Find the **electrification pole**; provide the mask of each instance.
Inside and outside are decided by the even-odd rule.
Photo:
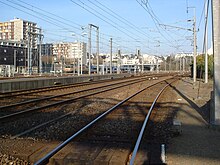
[[[41,76],[42,72],[42,63],[41,52],[42,38],[42,31],[40,27],[39,29],[39,42],[40,40],[39,47],[39,73]]]
[[[208,51],[207,53],[208,45],[208,28],[207,24],[208,16],[208,6],[209,2],[210,1],[206,0],[206,6],[205,21],[205,83],[208,83]]]
[[[97,36],[96,34],[97,37],[96,41],[97,53],[97,74],[99,74],[99,27],[96,28],[97,32]]]
[[[14,50],[14,71],[13,74],[14,72],[13,76],[14,75],[17,69],[16,68],[16,50]]]
[[[80,51],[80,44],[81,46],[80,42],[77,42],[78,49],[77,47],[78,51],[77,56],[78,56],[77,61],[77,74],[79,77],[80,73],[80,60],[79,62],[80,58],[80,54],[79,49]]]
[[[183,62],[183,72],[185,72],[185,57],[182,57],[182,62],[183,60],[182,64]]]
[[[194,57],[193,68],[193,82],[196,83],[196,77],[197,73],[196,68],[197,67],[196,62],[197,48],[197,44],[196,29],[196,10],[194,7],[194,15],[193,28],[194,42],[194,54],[193,59]]]
[[[31,46],[30,41],[30,34],[31,36],[30,29],[30,25],[28,28],[28,42],[27,46],[28,56],[28,74],[31,75],[31,61],[32,63],[31,56],[32,56],[31,53],[31,48],[30,44]]]
[[[220,85],[220,79],[219,75],[220,71],[220,1],[218,0],[212,0],[212,21],[213,25],[212,28],[213,40],[214,66],[214,82],[213,86],[214,92],[214,107],[213,111],[211,108],[211,115],[210,113],[211,118],[210,120],[212,124],[219,125],[220,125]]]
[[[74,76],[76,71],[75,64],[75,60],[76,62],[75,57],[76,59],[75,52],[75,45],[74,48],[74,57],[73,70],[73,74]]]
[[[117,67],[117,74],[120,74],[121,70],[120,68],[121,66],[121,52],[119,48],[118,50],[118,54]]]
[[[89,62],[88,60],[89,64],[89,75],[91,75],[91,24],[89,24],[88,31],[89,29],[88,36],[88,44],[89,58]]]
[[[88,39],[88,43],[89,57],[89,76],[91,73],[91,33],[92,27],[96,28],[97,33],[96,37],[97,35],[96,39],[97,39],[96,43],[97,41],[96,45],[97,49],[97,54],[96,52],[97,56],[97,75],[99,72],[99,27],[95,25],[91,24],[89,24],[89,29],[88,27],[89,32]]]
[[[110,74],[112,74],[112,38],[110,38]]]

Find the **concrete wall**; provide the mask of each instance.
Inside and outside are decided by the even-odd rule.
[[[44,78],[24,78],[5,80],[1,80],[0,83],[0,92],[7,92],[12,91],[25,89],[29,89],[45,87],[52,86],[56,84],[71,84],[80,82],[84,82],[93,80],[94,81],[107,79],[114,78],[114,79],[117,78],[128,77],[131,75],[127,74],[117,74],[113,75],[100,75],[82,76],[77,76],[62,77]]]

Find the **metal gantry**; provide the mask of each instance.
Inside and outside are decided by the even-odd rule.
[[[91,24],[87,25],[89,26],[88,29],[89,30],[88,35],[89,33],[88,38],[88,49],[89,53],[88,51],[89,57],[89,62],[88,60],[89,66],[89,75],[91,75],[91,33],[92,27],[96,28],[96,33],[97,33],[96,37],[96,41],[97,53],[96,51],[97,59],[97,74],[99,74],[99,27],[95,25]]]

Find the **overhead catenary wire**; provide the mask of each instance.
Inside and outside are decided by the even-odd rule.
[[[121,22],[133,29],[139,33],[145,36],[150,39],[152,39],[152,37],[150,37],[147,35],[146,34],[146,33],[140,30],[139,29],[138,27],[131,22],[127,20],[118,14],[108,7],[104,5],[98,1],[96,0],[92,1],[90,0],[86,0],[88,1],[98,8],[105,12],[105,13],[109,13],[108,14],[116,19]],[[94,1],[96,2],[98,3],[94,3]]]
[[[159,28],[160,26],[158,27],[159,24],[161,24],[161,22],[157,16],[154,12],[148,1],[144,2],[146,1],[141,0],[141,2],[140,2],[137,0],[136,0],[139,5],[149,14],[152,19],[154,23],[156,28],[160,34],[169,44],[167,44],[168,46],[173,47],[177,49],[179,49],[178,45],[177,47],[176,44],[175,39],[170,35],[167,33],[166,29],[164,29],[162,28],[169,37],[173,40],[175,41],[170,41],[161,31]]]
[[[88,6],[88,5],[84,3],[80,0],[78,0],[81,4],[78,3],[71,0],[69,0],[73,3],[87,11],[103,21],[109,24],[117,30],[121,32],[127,36],[128,37],[136,41],[139,39],[135,38],[128,33],[124,31],[129,31],[123,28],[123,29],[118,28],[120,27],[115,26],[115,24],[118,25],[116,24],[118,23],[113,24],[110,22],[115,22],[111,20],[99,12],[98,12],[94,9],[93,8]],[[142,43],[139,43],[144,46],[146,46]],[[151,48],[147,48],[147,49],[151,49],[152,50]],[[137,37],[134,33],[133,35],[135,35]],[[107,21],[108,20],[110,21]]]
[[[57,24],[57,22],[61,22],[60,21],[59,19],[53,19],[53,18],[41,13],[34,10],[33,8],[37,8],[33,6],[32,5],[32,9],[29,8],[23,5],[16,3],[12,3],[14,2],[10,0],[6,0],[9,2],[7,3],[0,1],[3,4],[8,6],[25,13],[39,19],[56,26],[57,27],[61,28],[61,29],[66,31],[67,32],[73,33],[73,32],[77,34],[77,35],[81,35],[77,33],[73,31],[73,30],[62,25]],[[80,27],[74,27],[70,24],[63,23],[67,26],[72,27],[70,28],[81,29],[79,28],[83,25],[80,25]],[[70,38],[72,37],[64,36],[63,37],[71,39]],[[37,16],[36,14],[41,15],[41,17]],[[25,10],[19,9],[22,8],[27,9]],[[51,14],[55,16],[57,15],[50,13]],[[47,12],[45,11],[41,9],[41,11]],[[31,12],[35,13],[34,14],[30,13]],[[28,9],[30,12],[27,12]],[[107,39],[104,40],[108,41]],[[7,4],[10,3],[12,4]],[[31,4],[26,4],[29,5]],[[47,19],[50,18],[49,20]],[[107,45],[109,44],[104,44]],[[18,7],[16,7],[17,5]],[[20,8],[18,8],[19,6]],[[60,18],[62,18],[61,16]],[[54,21],[55,20],[57,21]]]
[[[128,33],[124,31],[129,31],[125,29],[123,29],[117,28],[119,27],[115,25],[119,25],[117,23],[111,20],[102,14],[91,7],[84,3],[81,0],[77,0],[82,4],[80,4],[72,0],[69,0],[73,3],[78,6],[87,11],[93,15],[100,19],[106,23],[110,25],[127,36],[132,39],[135,40],[137,40],[137,38],[135,38]],[[112,22],[114,23],[111,23]]]

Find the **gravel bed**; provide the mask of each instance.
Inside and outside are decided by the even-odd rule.
[[[94,118],[105,111],[107,109],[139,90],[156,81],[146,81],[140,83],[121,88],[116,90],[110,91],[93,96],[78,100],[75,102],[59,107],[62,107],[60,111],[48,110],[50,111],[44,111],[34,114],[35,117],[26,118],[24,123],[24,118],[16,119],[15,121],[11,121],[9,126],[3,123],[0,127],[0,135],[5,138],[9,137],[26,130],[32,127],[56,117],[60,116],[67,113],[72,112],[69,118],[64,118],[45,127],[43,127],[28,134],[23,136],[22,139],[30,139],[52,141],[62,141],[67,139],[71,135],[81,128]],[[129,106],[124,106],[124,113],[117,113],[113,115],[113,119],[116,115],[116,119],[114,120],[108,118],[106,119],[112,122],[108,122],[106,125],[102,125],[98,128],[103,132],[106,132],[106,130],[111,130],[111,133],[105,135],[108,140],[111,136],[109,135],[118,135],[114,138],[120,140],[125,139],[129,134],[134,140],[135,136],[131,136],[137,133],[140,126],[140,122],[145,115],[145,108],[150,106],[147,103],[151,101],[149,99],[145,105],[143,102],[147,101],[142,98],[144,97],[151,96],[150,92],[143,94],[137,100],[133,100],[132,104],[128,107]],[[101,135],[94,131],[93,139]],[[87,138],[91,133],[86,133]],[[130,122],[131,116],[134,121]],[[127,113],[128,117],[123,116]],[[136,115],[136,118],[131,115]],[[121,128],[118,127],[121,126]]]
[[[103,94],[103,93],[90,97],[86,99],[82,99],[73,104],[70,104],[66,106],[66,112],[72,112],[71,116],[58,121],[45,128],[42,128],[34,132],[29,134],[28,137],[33,137],[36,139],[58,140],[64,140],[66,139],[75,132],[84,126],[90,121],[102,113],[107,109],[118,103],[118,102],[127,97],[136,91],[145,86],[146,86],[146,83],[140,83],[141,88],[137,85],[132,85],[128,87],[124,87],[124,89],[118,89],[115,91],[109,91]],[[127,89],[132,89],[130,90]]]
[[[30,163],[28,161],[17,158],[14,157],[6,154],[4,154],[0,152],[0,164],[3,165],[30,165]]]

